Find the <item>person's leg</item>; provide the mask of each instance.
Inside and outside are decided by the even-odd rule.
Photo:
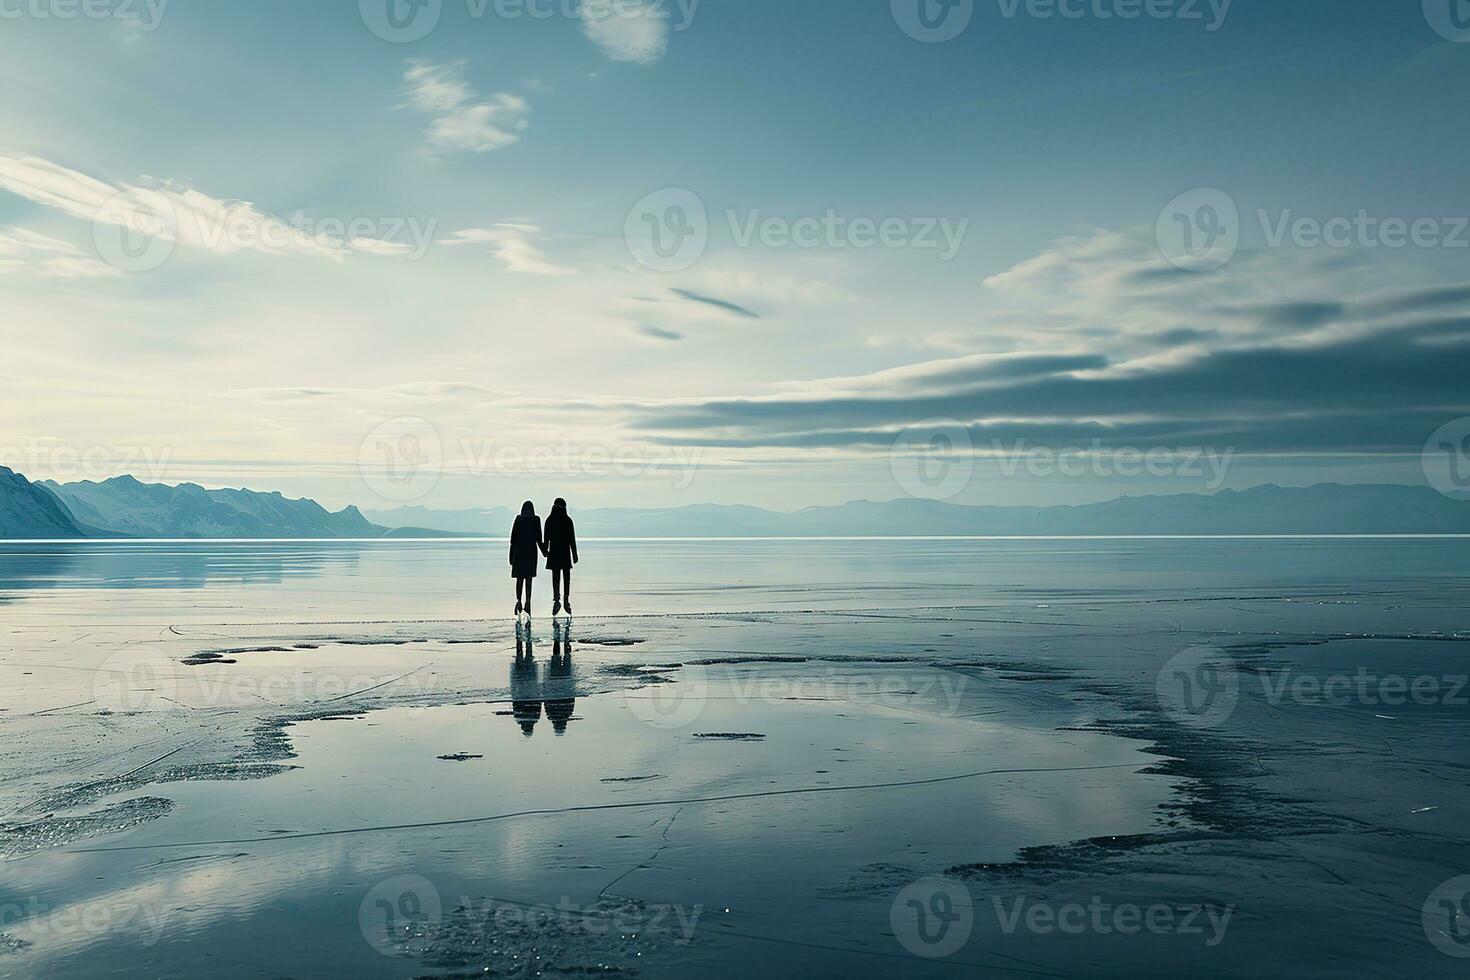
[[[524,579],[517,577],[515,581],[516,603],[516,612],[518,613],[523,609],[522,598]]]
[[[531,615],[531,610],[532,590],[534,582],[534,578],[525,578],[525,599],[524,606],[528,619]]]
[[[563,580],[562,585],[562,595],[564,604],[569,614],[571,611],[570,607],[571,581],[571,569],[567,568],[562,571]]]

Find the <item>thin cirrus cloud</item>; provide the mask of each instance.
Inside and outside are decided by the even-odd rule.
[[[120,275],[120,270],[90,257],[71,244],[27,229],[11,227],[0,230],[0,275],[23,275],[35,278],[68,280],[102,278]]]
[[[529,126],[530,107],[524,98],[510,93],[497,93],[484,99],[465,78],[465,61],[441,64],[424,61],[409,61],[404,76],[405,94],[411,107],[433,117],[425,135],[429,152],[436,154],[459,152],[483,153],[501,149],[519,142],[521,135]]]
[[[156,181],[153,186],[106,182],[38,157],[0,157],[0,189],[90,223],[116,226],[221,255],[245,252],[313,256],[340,261],[353,252],[376,254],[405,254],[413,250],[410,244],[369,238],[344,239],[315,232],[261,211],[249,202],[216,198],[194,189]],[[84,275],[93,266],[75,261],[81,253],[73,252],[63,266],[50,265]],[[28,249],[38,248],[35,239],[25,239]]]
[[[501,261],[509,272],[537,276],[563,276],[575,274],[575,270],[552,262],[533,240],[542,230],[537,226],[523,223],[505,222],[482,228],[463,229],[438,243],[449,246],[483,245]]]
[[[633,329],[636,335],[649,339],[665,342],[676,342],[684,339],[684,335],[677,331],[649,324],[636,324]]]
[[[671,288],[670,292],[683,300],[708,307],[746,319],[761,319],[761,315],[744,306],[732,301],[698,293],[682,288]]]
[[[729,447],[819,447],[886,452],[902,429],[944,418],[967,428],[977,447],[1019,440],[1055,448],[1090,444],[1176,447],[1209,446],[1261,453],[1417,454],[1436,427],[1470,412],[1470,288],[1461,282],[1395,289],[1402,277],[1392,269],[1348,267],[1310,255],[1287,252],[1247,257],[1237,269],[1189,277],[1154,276],[1158,254],[1113,235],[1071,239],[987,283],[1010,303],[999,317],[1016,336],[1017,354],[956,356],[867,375],[788,384],[749,395],[624,406],[633,426],[671,444]]]
[[[646,0],[582,0],[580,11],[583,32],[607,57],[614,61],[650,65],[660,60],[666,52],[670,33],[668,4]]]

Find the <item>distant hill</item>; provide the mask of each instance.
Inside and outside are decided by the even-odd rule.
[[[137,537],[224,538],[368,538],[386,535],[389,530],[371,523],[353,506],[333,514],[310,499],[291,500],[278,493],[265,493],[241,489],[207,490],[195,484],[166,485],[141,483],[128,475],[99,482],[58,483],[47,481],[37,485],[55,493],[77,521],[106,533]]]
[[[1470,501],[1451,499],[1423,486],[1321,484],[1297,489],[1270,485],[1209,495],[1188,494],[1124,497],[1102,503],[1074,506],[1028,507],[967,506],[927,500],[859,501],[832,507],[816,507],[789,514],[752,507],[703,504],[669,509],[574,509],[580,537],[621,537],[969,535],[1081,535],[1470,533]],[[500,536],[508,533],[512,517],[508,509],[436,511],[419,507],[370,513],[371,519],[389,528],[404,524],[450,532]]]
[[[0,465],[0,538],[38,538],[43,539],[84,537],[85,533],[65,506],[51,491],[30,481],[6,467]]]

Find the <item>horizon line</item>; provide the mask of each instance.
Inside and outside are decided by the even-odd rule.
[[[1470,539],[1470,533],[1307,533],[1216,534],[1018,535],[837,535],[785,536],[583,537],[584,541],[620,543],[655,542],[732,542],[755,541],[773,542],[792,541],[989,541],[1037,540],[1056,541],[1079,540],[1237,540],[1276,539]],[[506,536],[455,536],[403,537],[383,536],[371,538],[44,538],[0,539],[0,547],[12,544],[238,544],[290,543],[294,544],[363,543],[387,544],[406,543],[432,543],[447,544],[504,543]]]

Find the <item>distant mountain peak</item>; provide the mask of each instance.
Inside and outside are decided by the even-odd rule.
[[[354,506],[332,514],[310,499],[287,499],[280,491],[260,492],[243,489],[208,490],[191,482],[175,486],[141,483],[131,477],[118,477],[101,483],[81,482],[49,486],[51,491],[84,523],[111,533],[132,536],[202,538],[320,538],[381,537],[389,532],[369,522]]]
[[[65,505],[52,490],[31,482],[22,475],[7,467],[0,465],[0,538],[72,538],[84,536],[85,532]]]

